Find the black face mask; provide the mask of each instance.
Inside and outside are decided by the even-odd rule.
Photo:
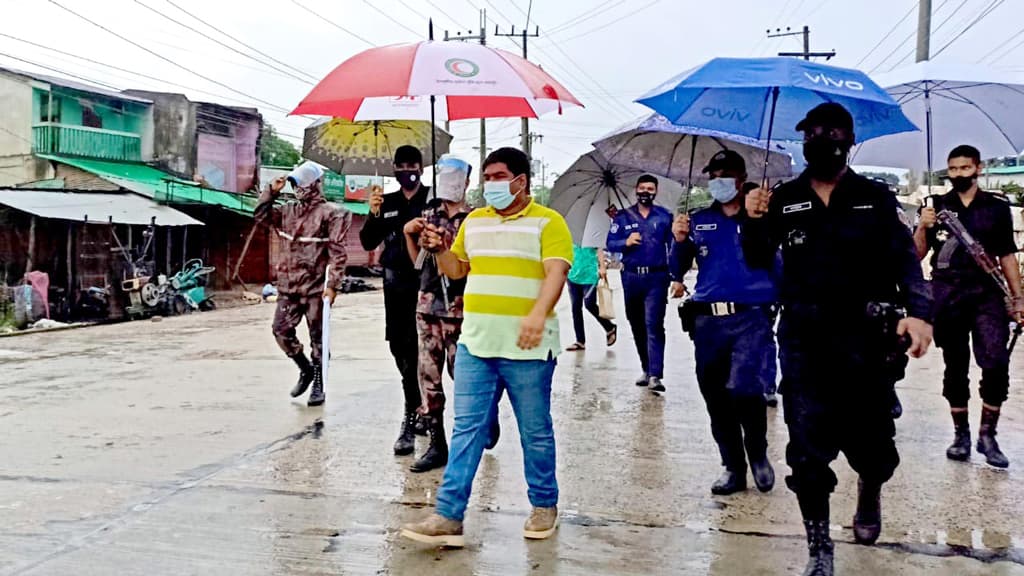
[[[395,170],[394,172],[396,180],[397,180],[403,190],[413,190],[420,184],[420,176],[417,170]]]
[[[949,179],[951,183],[953,191],[960,193],[966,192],[972,188],[976,180],[976,176],[959,176],[955,177],[950,177]]]
[[[639,204],[645,206],[650,206],[654,204],[655,195],[650,193],[642,193],[638,192],[636,195]]]
[[[808,172],[815,179],[827,181],[834,179],[846,167],[848,154],[851,147],[849,143],[835,140],[825,137],[814,137],[804,142],[803,150]]]

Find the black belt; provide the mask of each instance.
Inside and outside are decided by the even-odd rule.
[[[693,307],[693,313],[697,315],[712,316],[727,316],[751,310],[757,309],[768,308],[770,305],[754,304],[747,304],[727,302],[691,302],[688,305]]]
[[[639,275],[645,275],[659,273],[665,273],[669,271],[669,266],[650,266],[648,267],[629,267],[625,269],[629,273]]]

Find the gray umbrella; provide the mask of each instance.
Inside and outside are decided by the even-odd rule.
[[[595,148],[614,164],[638,169],[686,183],[689,187],[707,181],[707,176],[701,172],[713,155],[724,149],[731,149],[740,154],[746,162],[749,180],[760,179],[763,170],[765,153],[764,145],[754,140],[703,129],[674,125],[662,116],[655,114],[634,121],[623,126],[594,143]],[[783,152],[783,145],[773,144],[774,150],[769,156],[767,177],[772,180],[792,177],[792,158]]]
[[[637,179],[646,172],[632,168],[612,164],[596,150],[581,157],[557,179],[551,193],[550,207],[564,216],[572,233],[575,244],[586,247],[604,247],[611,221],[608,209],[621,210],[635,204],[635,187]],[[655,202],[675,212],[683,193],[683,187],[678,183],[667,178],[659,178],[658,193]]]
[[[354,122],[338,118],[320,120],[305,129],[303,151],[303,157],[321,164],[338,173],[350,175],[383,176],[393,176],[393,158],[395,150],[402,145],[412,145],[424,152],[425,159],[430,159],[431,133],[436,143],[436,153],[438,157],[448,152],[452,136],[439,127],[432,127],[430,122],[413,120],[387,120]]]

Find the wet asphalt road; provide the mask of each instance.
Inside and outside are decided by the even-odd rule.
[[[398,539],[398,527],[429,512],[441,475],[407,473],[412,458],[395,458],[390,451],[400,420],[401,390],[383,338],[381,293],[344,296],[334,312],[333,365],[324,409],[309,409],[287,397],[296,374],[268,334],[273,307],[267,305],[178,318],[0,339],[0,575],[412,574],[681,574],[748,575],[800,574],[806,555],[795,498],[783,487],[785,431],[781,411],[769,415],[770,451],[781,481],[773,493],[712,497],[708,488],[721,469],[694,377],[692,347],[669,317],[668,396],[658,400],[632,384],[640,368],[624,325],[616,348],[606,352],[596,323],[589,322],[591,350],[561,357],[553,394],[563,526],[550,541],[526,543],[520,531],[528,510],[518,438],[507,399],[502,402],[503,441],[482,463],[466,523],[468,548],[456,551],[434,550]],[[941,391],[941,360],[936,352],[913,364],[900,392],[907,412],[898,423],[898,444],[904,461],[883,494],[884,525],[881,543],[872,549],[851,544],[856,479],[842,458],[834,466],[841,480],[832,502],[838,573],[848,575],[1024,575],[1024,346],[1020,346],[1011,369],[1012,397],[1006,405],[999,438],[1013,465],[1007,473],[988,469],[976,454],[968,465],[948,462],[943,455],[952,433]],[[572,339],[566,302],[562,302],[563,340]],[[980,403],[972,400],[972,427],[976,430]]]

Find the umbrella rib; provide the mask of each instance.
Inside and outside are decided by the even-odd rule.
[[[646,134],[646,132],[638,132],[629,136],[626,142],[616,150],[614,154],[607,156],[609,163],[620,153],[634,140],[642,135]]]
[[[1017,146],[996,120],[980,106],[970,100],[962,100],[960,102],[969,106],[973,107],[981,113],[984,117],[988,119],[991,123],[1013,149],[1017,152]],[[944,94],[940,95],[940,96],[951,100],[958,101],[948,97]]]
[[[665,172],[666,175],[671,178],[672,168],[674,164],[674,160],[676,153],[683,142],[686,140],[687,136],[694,138],[692,135],[683,134],[681,138],[677,139],[676,143],[674,145],[671,153],[669,157]],[[692,165],[690,169],[692,173]]]

